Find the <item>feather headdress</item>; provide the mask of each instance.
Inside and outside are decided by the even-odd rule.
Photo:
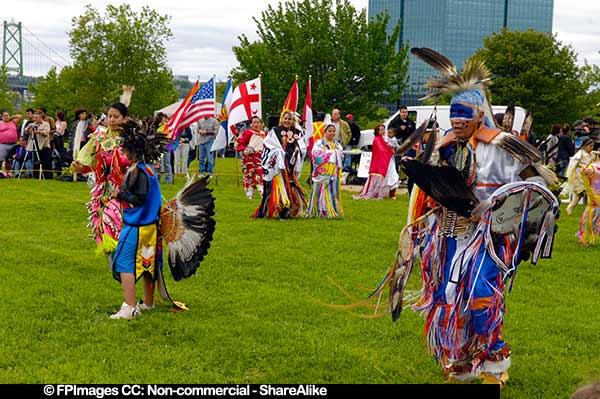
[[[468,59],[459,73],[454,64],[448,58],[430,48],[411,48],[411,53],[431,66],[441,73],[441,77],[432,78],[427,81],[426,85],[431,91],[421,99],[438,98],[445,94],[452,96],[452,102],[465,102],[482,107],[485,113],[485,122],[488,127],[495,127],[493,115],[490,103],[491,93],[489,88],[492,82],[492,74],[481,59],[473,58]]]

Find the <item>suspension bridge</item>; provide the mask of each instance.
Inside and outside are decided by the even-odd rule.
[[[52,67],[56,67],[57,73],[63,68],[72,62],[48,45],[26,26],[19,22],[11,21],[3,21],[2,66],[6,69],[7,75],[7,85],[9,89],[19,92],[22,98],[27,96],[27,92],[28,86],[47,73]]]

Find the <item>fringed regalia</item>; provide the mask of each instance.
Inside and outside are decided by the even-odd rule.
[[[163,264],[162,247],[162,239],[159,228],[159,217],[162,200],[158,179],[152,166],[141,163],[132,165],[128,172],[124,184],[124,189],[119,194],[118,198],[123,204],[123,226],[117,248],[113,258],[113,277],[120,281],[119,273],[123,272],[134,273],[136,281],[146,272],[155,281],[162,268]]]
[[[109,129],[105,131],[97,130],[87,143],[78,153],[77,159],[83,165],[89,167],[93,177],[92,184],[91,199],[86,205],[90,214],[88,227],[91,227],[93,235],[98,245],[98,251],[110,256],[115,251],[123,222],[121,205],[119,201],[111,197],[110,193],[113,188],[120,187],[123,182],[125,172],[130,163],[119,144],[120,137],[118,132]]]
[[[252,189],[257,189],[262,186],[263,182],[262,175],[263,169],[261,163],[261,158],[264,139],[266,134],[264,132],[247,129],[240,136],[237,141],[236,151],[242,152],[242,158],[243,186],[245,190]]]
[[[328,141],[325,139],[319,139],[314,144],[312,152],[313,166],[312,180],[313,182],[309,205],[307,212],[307,217],[338,218],[343,217],[343,212],[340,197],[340,186],[342,170],[343,149],[340,144],[333,141]]]
[[[258,218],[274,218],[278,217],[282,219],[291,218],[303,214],[306,206],[306,199],[299,181],[306,149],[304,142],[294,128],[288,130],[280,126],[270,130],[264,141],[264,148],[262,154],[261,162],[263,169],[263,182],[264,186],[262,199],[260,205],[252,216]]]
[[[393,151],[382,136],[376,136],[373,141],[372,148],[372,156],[371,163],[369,167],[369,175],[360,194],[353,197],[355,199],[382,199],[387,197],[390,191],[396,189],[399,184],[399,179],[394,160],[394,153]]]
[[[404,301],[423,314],[429,350],[443,366],[445,376],[457,380],[466,381],[479,377],[502,384],[508,379],[507,369],[510,365],[510,349],[502,334],[505,306],[504,290],[508,281],[510,291],[519,261],[530,257],[535,264],[539,256],[550,257],[559,204],[555,196],[543,186],[555,183],[556,177],[541,165],[541,154],[532,146],[511,133],[502,131],[494,126],[488,99],[489,72],[480,61],[468,61],[461,76],[445,57],[429,49],[413,49],[413,53],[443,72],[443,80],[434,80],[430,87],[439,89],[437,94],[451,94],[457,120],[469,119],[461,115],[465,103],[484,112],[483,122],[469,139],[459,139],[451,129],[435,146],[440,158],[428,156],[421,160],[403,160],[403,167],[408,176],[419,186],[411,201],[410,222],[401,234],[397,263],[374,293],[380,293],[386,282],[390,283],[390,311],[395,321],[399,317]],[[422,288],[419,294],[403,298],[405,285],[413,265],[420,260]]]
[[[600,160],[591,164],[581,171],[587,197],[587,204],[580,220],[580,227],[578,235],[581,244],[586,245],[595,244],[600,234]]]

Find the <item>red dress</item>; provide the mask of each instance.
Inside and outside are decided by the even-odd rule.
[[[262,131],[256,131],[248,129],[241,133],[237,140],[237,144],[235,150],[242,153],[243,189],[256,188],[263,184],[261,158],[263,147],[263,141],[266,134]]]

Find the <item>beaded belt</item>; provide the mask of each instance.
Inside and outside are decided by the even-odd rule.
[[[469,234],[471,230],[472,225],[468,219],[464,217],[460,216],[455,212],[442,207],[439,235],[443,237],[460,238],[466,238]]]

